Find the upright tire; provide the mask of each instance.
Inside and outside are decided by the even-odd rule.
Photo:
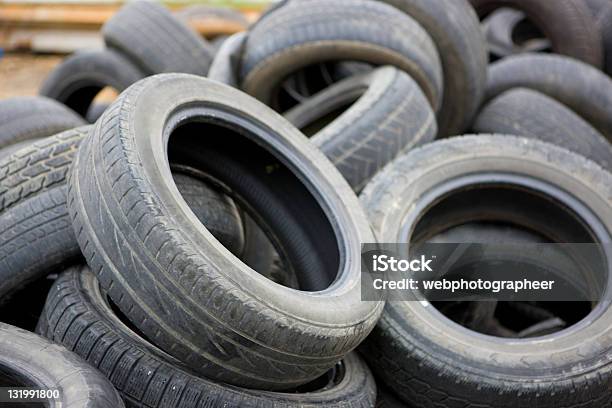
[[[45,137],[86,124],[82,117],[58,102],[45,97],[16,97],[0,101],[0,148],[28,140]]]
[[[608,171],[612,171],[612,144],[587,122],[564,105],[536,91],[524,88],[514,88],[503,93],[488,103],[481,111],[475,120],[472,130],[479,133],[489,133],[512,134],[542,140],[566,148],[594,161]]]
[[[432,38],[438,50],[442,64],[444,85],[442,105],[438,117],[439,132],[441,136],[450,136],[460,134],[468,127],[484,96],[488,59],[485,37],[482,32],[478,18],[468,0],[381,0],[405,12],[421,24]]]
[[[419,84],[436,112],[440,106],[443,90],[443,79],[439,56],[433,41],[426,31],[413,19],[391,6],[370,0],[340,0],[332,2],[321,0],[289,2],[273,10],[252,27],[248,36],[240,66],[239,81],[241,89],[274,108],[279,109],[277,98],[278,89],[285,77],[308,66],[327,61],[358,61],[381,65],[391,65],[407,72]],[[379,27],[392,26],[394,30],[382,32]]]
[[[356,192],[360,191],[375,173],[401,153],[434,139],[437,133],[436,118],[434,113],[417,83],[405,73],[392,67],[381,67],[370,73],[353,76],[337,83],[324,90],[287,112],[283,115],[298,128],[303,129],[324,119],[338,110],[350,105],[347,109],[311,137],[312,142],[328,157]]]
[[[601,69],[603,63],[603,56],[602,37],[589,8],[583,1],[567,0],[561,0],[553,2],[546,0],[469,0],[481,17],[494,10],[501,7],[508,7],[518,9],[524,12],[527,16],[545,35],[550,40],[553,51],[582,61]]]
[[[120,54],[112,50],[105,49],[96,51],[78,52],[62,61],[47,77],[40,90],[40,94],[59,101],[84,117],[86,116],[96,95],[106,87],[111,87],[120,92],[135,82],[146,76],[141,70]]]
[[[108,380],[74,353],[61,346],[33,333],[2,323],[0,323],[0,383],[4,387],[31,387],[42,390],[60,389],[60,398],[56,400],[50,400],[44,405],[53,408],[69,407],[80,408],[122,408],[124,405],[117,392]]]
[[[574,59],[556,55],[525,54],[506,58],[491,65],[489,70],[485,102],[510,89],[518,87],[529,88],[540,92],[564,104],[590,123],[594,127],[600,131],[608,140],[612,141],[612,117],[609,113],[612,109],[612,79],[600,71],[588,65]]]
[[[150,343],[121,320],[121,316],[115,312],[108,298],[101,290],[95,275],[86,267],[75,267],[61,274],[51,290],[37,330],[38,332],[76,352],[110,379],[118,390],[128,407],[149,408],[161,407],[176,408],[187,406],[195,408],[223,407],[230,408],[254,408],[271,406],[286,407],[318,406],[356,408],[369,408],[373,406],[376,394],[374,379],[363,361],[354,353],[349,354],[338,367],[326,374],[329,378],[319,379],[320,385],[310,386],[311,391],[301,392],[295,390],[285,393],[250,390],[216,382],[192,375],[185,365]]]
[[[207,74],[214,52],[212,48],[206,41],[176,18],[162,5],[156,2],[135,1],[129,3],[124,6],[106,22],[102,29],[105,42],[108,47],[119,51],[129,58],[147,74],[154,74],[168,72],[176,72],[189,73],[203,76]]]
[[[358,281],[360,243],[372,239],[369,226],[353,192],[334,167],[294,127],[259,102],[225,85],[188,75],[173,74],[150,77],[127,89],[102,117],[78,154],[71,177],[70,208],[79,244],[89,264],[117,306],[155,344],[169,352],[197,372],[228,383],[273,389],[291,388],[320,376],[365,338],[377,320],[383,304],[376,302],[361,302]],[[185,205],[171,179],[167,163],[188,163],[201,170],[212,162],[233,164],[220,169],[217,177],[259,212],[281,239],[283,249],[300,272],[319,275],[308,293],[274,284],[252,270],[215,242]],[[266,188],[252,190],[251,178]],[[187,137],[196,131],[204,137]],[[223,172],[235,165],[240,169]]]
[[[361,197],[379,242],[419,242],[440,228],[491,217],[537,230],[553,242],[595,242],[610,245],[612,230],[612,175],[594,163],[565,149],[536,140],[507,136],[482,135],[456,138],[429,144],[398,159],[368,185]],[[429,302],[388,302],[379,324],[365,344],[363,352],[374,372],[406,402],[426,408],[464,406],[506,408],[529,405],[535,402],[543,408],[582,406],[591,408],[611,405],[612,361],[612,310],[608,301],[599,302],[584,320],[565,330],[539,338],[516,340],[481,335],[450,321]]]

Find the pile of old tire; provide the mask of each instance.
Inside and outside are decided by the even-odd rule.
[[[0,326],[0,385],[81,389],[86,396],[77,401],[69,391],[63,394],[65,406],[122,406],[155,408],[210,407],[339,407],[512,408],[517,406],[598,408],[612,406],[611,314],[609,302],[390,302],[361,300],[361,244],[379,242],[612,243],[612,79],[601,71],[601,30],[580,0],[564,0],[557,9],[539,1],[398,0],[286,0],[275,4],[245,31],[225,39],[213,59],[211,49],[182,23],[206,8],[174,16],[156,3],[131,1],[103,27],[106,50],[72,55],[49,78],[65,106],[41,96],[0,102],[0,321],[38,332],[58,345],[10,326]],[[504,20],[489,12],[500,6],[516,7],[537,26],[553,53],[510,55],[539,48],[516,47],[487,68],[487,46],[478,17]],[[91,107],[95,95],[108,85],[122,93],[107,107]],[[587,280],[579,275],[568,278],[579,286]]]
[[[191,29],[184,21],[189,19],[189,11],[177,17],[162,5],[155,2],[135,1],[125,5],[106,22],[102,30],[106,48],[80,51],[68,57],[51,72],[40,89],[40,94],[63,103],[85,117],[92,123],[97,119],[108,105],[108,102],[93,103],[96,98],[105,88],[120,92],[140,79],[153,74],[168,72],[190,73],[203,76],[207,74],[214,52],[212,46]]]

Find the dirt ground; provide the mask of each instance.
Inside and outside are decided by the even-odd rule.
[[[60,55],[39,55],[24,53],[17,53],[13,54],[9,53],[0,57],[0,99],[18,96],[36,95],[40,86],[47,75],[64,57]]]

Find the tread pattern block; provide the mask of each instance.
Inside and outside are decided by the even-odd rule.
[[[86,124],[85,120],[73,111],[55,100],[40,96],[34,97],[21,97],[11,98],[0,101],[0,148],[26,140],[45,137]]]
[[[230,408],[252,408],[272,406],[282,408],[309,406],[324,406],[334,408],[368,408],[373,406],[376,392],[373,378],[364,363],[355,355],[347,357],[345,378],[331,388],[304,394],[261,392],[220,384],[192,375],[176,360],[153,346],[122,323],[105,302],[103,295],[98,289],[98,281],[88,269],[74,268],[60,275],[49,294],[45,308],[36,331],[73,350],[108,377],[120,392],[128,407],[149,408],[163,407],[168,408],[190,407],[199,408],[225,407]]]
[[[206,76],[215,51],[206,41],[176,18],[162,5],[156,2],[133,1],[125,5],[110,19],[104,25],[102,32],[107,46],[118,50],[130,58],[147,73],[152,74],[168,72],[180,72]]]
[[[226,281],[205,258],[188,243],[180,230],[170,227],[149,184],[139,182],[142,178],[138,155],[124,137],[130,126],[125,119],[132,112],[146,83],[141,81],[125,91],[96,124],[92,134],[81,147],[70,176],[69,209],[79,245],[89,265],[120,310],[154,343],[187,364],[222,381],[266,388],[288,388],[311,381],[329,369],[349,351],[355,348],[369,332],[378,311],[373,312],[360,321],[341,326],[333,326],[298,320],[271,308]],[[190,291],[187,295],[182,288],[180,296],[164,289],[169,280]],[[170,80],[171,76],[148,79],[148,86],[157,81]],[[190,336],[180,335],[171,326],[178,326]],[[245,337],[242,333],[250,333],[254,338]],[[191,313],[184,313],[185,308],[191,308]]]
[[[36,279],[54,271],[77,258],[81,255],[67,210],[66,197],[67,190],[66,178],[79,145],[87,133],[88,127],[82,127],[40,140],[16,152],[0,161],[0,301],[8,294],[15,291]]]
[[[364,95],[364,105],[356,104],[330,126],[329,130],[337,135],[329,134],[326,129],[314,136],[312,140],[339,170],[355,191],[359,192],[376,173],[400,154],[434,139],[437,131],[435,114],[417,84],[407,75],[400,71],[396,71],[392,82],[381,91],[375,87],[371,93]],[[371,101],[375,96],[377,101]]]

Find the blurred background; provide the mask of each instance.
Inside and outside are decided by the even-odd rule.
[[[0,99],[15,96],[36,95],[44,78],[66,55],[81,49],[102,48],[103,44],[100,29],[104,22],[127,1],[111,0],[0,0]],[[203,36],[212,41],[245,29],[273,0],[177,0],[162,2]]]

